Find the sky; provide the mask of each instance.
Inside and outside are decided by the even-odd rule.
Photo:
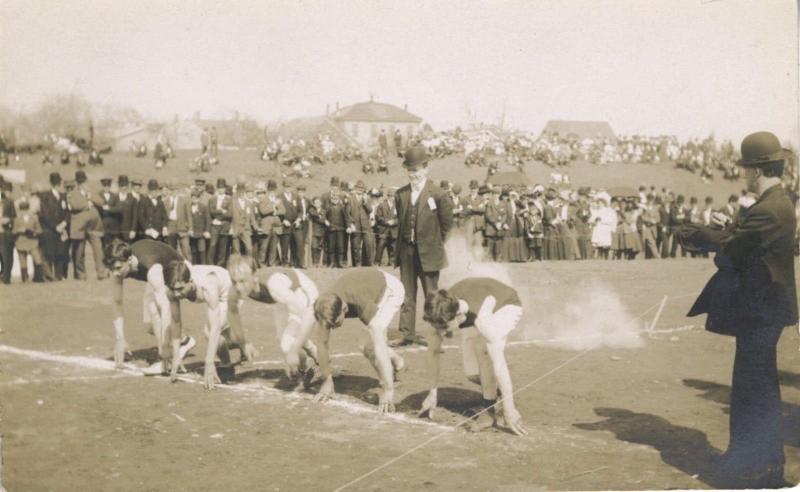
[[[798,44],[796,4],[791,0],[632,0],[378,1],[164,1],[2,0],[0,8],[0,103],[16,111],[34,109],[49,94],[74,92],[96,102],[133,106],[152,118],[188,117],[198,110],[203,117],[225,117],[237,110],[262,122],[324,114],[326,107],[374,99],[407,108],[440,130],[476,120],[496,124],[504,117],[505,125],[538,133],[549,119],[608,120],[619,134],[674,134],[684,138],[710,135],[738,140],[752,131],[771,130],[785,141],[798,143]]]

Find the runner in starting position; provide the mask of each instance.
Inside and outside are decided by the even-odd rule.
[[[230,364],[229,349],[235,346],[241,350],[241,360],[252,360],[255,355],[254,346],[246,342],[239,317],[237,301],[232,302],[230,297],[232,282],[227,270],[221,267],[212,265],[193,265],[180,261],[171,261],[164,269],[163,277],[171,299],[175,300],[186,299],[192,302],[205,303],[207,308],[207,316],[204,332],[208,341],[204,368],[205,388],[210,389],[220,382],[214,361],[217,354],[224,365]],[[180,353],[180,342],[182,327],[180,309],[172,309],[171,333],[172,358],[178,358]],[[170,377],[174,382],[177,377],[177,367],[173,364]]]
[[[387,345],[387,327],[402,305],[404,298],[404,289],[401,282],[394,276],[374,268],[361,268],[351,270],[344,274],[324,293],[318,298],[314,305],[317,333],[320,342],[318,347],[321,375],[324,380],[319,391],[315,397],[315,401],[325,401],[334,395],[334,388],[329,355],[329,343],[331,331],[341,326],[345,318],[359,318],[366,326],[371,341],[362,338],[360,346],[362,352],[372,365],[381,379],[382,391],[379,401],[379,412],[382,414],[394,411],[394,375],[405,367],[404,360]]]
[[[148,327],[148,332],[154,335],[157,340],[159,356],[163,359],[168,353],[166,332],[169,327],[173,311],[179,309],[177,302],[168,299],[163,273],[163,267],[173,261],[184,262],[183,257],[174,249],[162,242],[146,239],[130,244],[116,238],[106,246],[104,254],[104,263],[111,270],[114,284],[112,289],[114,318],[113,322],[116,339],[114,353],[116,368],[122,368],[128,347],[124,331],[123,302],[123,279],[128,278],[146,282],[145,292],[143,298],[143,321]],[[194,338],[187,336],[181,341],[178,361],[182,361],[185,356],[196,344]],[[160,374],[163,366],[161,362],[157,362],[145,372]]]
[[[458,282],[448,290],[441,290],[428,296],[424,309],[424,319],[433,325],[434,332],[428,348],[429,360],[430,392],[422,404],[420,416],[427,413],[431,419],[436,406],[442,336],[452,336],[451,323],[461,328],[463,361],[466,377],[482,387],[484,406],[493,417],[499,388],[506,425],[517,435],[528,434],[514,403],[511,378],[504,354],[508,334],[516,328],[523,314],[522,305],[517,292],[511,287],[491,278],[468,278]]]
[[[286,358],[286,375],[293,378],[298,372],[305,375],[307,383],[313,376],[313,369],[306,359],[310,357],[317,364],[317,347],[308,339],[314,324],[314,303],[319,296],[317,288],[313,281],[300,270],[290,268],[276,267],[261,270],[254,273],[254,262],[249,256],[232,255],[228,264],[228,271],[235,288],[234,294],[238,299],[237,306],[247,297],[261,303],[285,306],[288,313],[288,319],[279,318],[276,323],[277,335],[280,347]]]

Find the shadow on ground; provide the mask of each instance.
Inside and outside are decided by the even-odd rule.
[[[703,392],[700,397],[720,404],[725,406],[721,410],[726,414],[730,413],[729,407],[730,401],[730,386],[714,382],[695,379],[684,379],[683,384],[689,387],[699,390]],[[783,401],[781,406],[782,426],[784,441],[785,446],[800,447],[800,406]],[[780,378],[782,385],[791,385],[800,384],[800,375],[781,371]]]
[[[638,413],[627,409],[600,407],[594,409],[595,414],[606,419],[598,422],[573,424],[577,428],[593,431],[608,431],[614,433],[618,440],[649,446],[657,450],[660,454],[663,462],[691,476],[695,476],[710,487],[718,488],[723,485],[722,481],[714,475],[712,459],[721,452],[710,445],[706,434],[698,430],[673,424],[661,417],[646,413]]]

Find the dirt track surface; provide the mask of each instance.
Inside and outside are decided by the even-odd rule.
[[[1,349],[7,347],[107,361],[113,344],[108,283],[95,281],[4,287],[0,301],[0,395],[5,465],[3,483],[8,490],[334,490],[432,438],[430,443],[351,486],[348,490],[563,490],[713,488],[708,460],[727,445],[728,398],[734,340],[702,331],[703,318],[688,319],[683,316],[713,270],[710,259],[635,262],[561,262],[511,267],[513,283],[572,304],[588,303],[587,277],[617,293],[631,317],[651,308],[644,320],[652,320],[655,305],[665,294],[670,296],[656,328],[658,333],[640,335],[643,347],[630,349],[601,347],[587,352],[541,379],[551,370],[582,353],[535,343],[510,345],[506,351],[516,389],[542,378],[516,395],[516,403],[531,434],[521,439],[498,428],[474,434],[454,426],[464,419],[462,413],[480,400],[478,389],[463,377],[460,349],[451,347],[444,355],[436,425],[415,416],[426,391],[424,351],[404,352],[409,367],[396,390],[397,416],[381,418],[371,410],[377,399],[378,379],[363,357],[346,355],[357,351],[358,325],[350,321],[333,335],[332,349],[335,354],[337,401],[319,406],[282,376],[270,307],[248,302],[243,309],[244,324],[260,352],[258,364],[238,367],[234,379],[214,391],[205,391],[194,372],[178,382],[68,363],[38,360]],[[800,482],[800,376],[797,331],[786,329],[779,348],[788,479]],[[154,355],[152,339],[140,324],[142,283],[126,280],[126,329],[138,366]],[[197,305],[184,305],[185,326],[199,341],[186,363],[191,372],[200,370],[205,347],[202,335],[203,309]],[[537,304],[536,296],[526,299],[525,334],[552,336],[554,327],[534,326],[546,311],[561,310],[562,303]],[[333,280],[336,271],[309,271],[322,290]]]

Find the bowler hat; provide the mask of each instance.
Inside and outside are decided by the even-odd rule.
[[[339,177],[335,176],[332,176],[330,180],[330,186],[334,186],[338,187],[340,185],[340,181]]]
[[[111,178],[101,178],[100,181],[102,186],[111,186],[112,180]]]
[[[741,152],[742,158],[736,162],[737,164],[744,167],[757,167],[772,162],[784,160],[791,151],[782,148],[777,136],[769,132],[756,132],[745,137],[741,144]]]
[[[135,179],[131,181],[131,184],[134,186],[142,186],[143,184],[142,180],[139,179]]]
[[[469,185],[469,189],[479,189],[480,186],[479,185],[477,180],[474,179],[470,181]]]
[[[462,189],[461,185],[457,184],[454,184],[451,189],[452,192],[456,195],[460,194],[462,190]]]
[[[275,180],[270,179],[267,184],[267,188],[269,191],[273,191],[277,190],[277,184]]]
[[[446,180],[442,180],[440,183],[439,187],[442,189],[446,190],[450,188],[449,182]]]
[[[127,175],[122,175],[118,176],[118,186],[121,187],[125,187],[129,186],[129,179]]]
[[[157,180],[155,179],[149,179],[147,185],[147,189],[150,190],[158,190],[159,188],[159,184]]]
[[[490,193],[491,191],[489,187],[485,185],[483,185],[479,187],[478,195],[484,195]]]
[[[61,184],[62,180],[60,173],[56,172],[52,172],[49,176],[49,181],[51,185],[55,186]]]
[[[87,181],[87,177],[84,171],[78,169],[75,173],[75,182],[79,184],[84,183]]]
[[[416,145],[406,150],[403,163],[403,167],[412,168],[426,164],[429,160],[426,148],[422,145]]]
[[[225,179],[223,178],[218,178],[216,185],[217,188],[225,188],[227,184]]]

